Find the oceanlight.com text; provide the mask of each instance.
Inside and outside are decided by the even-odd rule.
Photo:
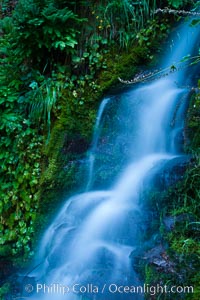
[[[84,285],[77,283],[71,285],[67,285],[55,283],[49,284],[41,283],[37,283],[36,286],[30,285],[32,284],[27,284],[24,289],[27,293],[48,294],[58,294],[62,295],[71,293],[78,294],[104,294],[102,293],[111,294],[145,294],[154,295],[159,294],[157,295],[164,294],[189,294],[194,293],[194,286],[179,286],[171,285],[173,286],[163,285],[152,285],[146,284],[137,286],[133,285],[127,286],[129,285],[122,285],[113,283],[109,284],[97,285],[90,283]]]

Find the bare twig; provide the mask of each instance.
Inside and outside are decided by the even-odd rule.
[[[165,14],[165,13],[177,15],[190,16],[200,16],[200,13],[198,12],[191,11],[179,10],[171,9],[167,7],[163,9],[159,8],[154,11],[154,14],[162,13]]]

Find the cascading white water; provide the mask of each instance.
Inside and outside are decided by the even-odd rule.
[[[40,288],[31,298],[36,299],[49,299],[60,300],[89,299],[116,300],[143,299],[144,295],[140,293],[123,293],[114,291],[115,286],[136,286],[141,284],[133,268],[129,257],[134,248],[138,246],[139,240],[138,234],[139,230],[138,223],[142,218],[140,196],[143,180],[148,177],[152,170],[164,162],[168,161],[179,155],[179,147],[176,142],[177,132],[181,132],[183,127],[182,116],[187,98],[188,89],[178,87],[186,75],[187,69],[175,73],[170,77],[138,87],[122,94],[116,102],[117,108],[114,121],[106,122],[107,133],[104,132],[104,139],[101,138],[100,125],[103,118],[103,112],[108,103],[108,99],[104,100],[100,107],[94,132],[94,137],[90,157],[90,162],[87,189],[85,193],[76,195],[67,200],[60,212],[46,232],[40,246],[37,262],[42,264],[33,273]],[[95,174],[102,172],[102,163],[105,171],[110,169],[109,161],[114,159],[113,168],[119,164],[120,168],[113,171],[113,178],[105,179],[107,188],[103,190],[101,182],[101,190],[91,190],[95,168]],[[180,59],[189,52],[192,51],[197,35],[193,34],[193,43],[188,44],[186,50],[182,45],[182,41],[175,47],[176,59]],[[95,148],[102,149],[103,160],[95,164]],[[186,27],[184,34],[181,39],[187,39]],[[170,57],[163,65],[172,63]],[[62,286],[66,287],[64,295],[62,292]]]
[[[86,190],[89,190],[91,186],[92,182],[92,178],[94,165],[95,156],[95,152],[98,140],[100,133],[100,124],[103,113],[106,106],[110,99],[109,98],[105,98],[101,103],[99,108],[94,129],[93,139],[92,144],[89,155],[89,162],[88,175],[88,179],[87,183]]]

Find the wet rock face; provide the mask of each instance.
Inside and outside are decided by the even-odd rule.
[[[10,294],[11,290],[13,290],[16,295],[15,290],[16,290],[13,286],[15,282],[15,277],[16,270],[13,266],[10,260],[3,258],[1,258],[0,261],[0,299],[11,300],[15,299]]]
[[[174,268],[175,266],[174,262],[172,262],[166,252],[166,249],[161,245],[157,245],[159,246],[156,246],[145,253],[143,259],[147,261],[149,263],[155,266],[157,270],[161,270],[160,271],[173,273],[175,272]]]
[[[4,286],[6,286],[8,287],[4,294],[2,295],[4,295],[3,299],[8,300],[19,299],[31,297],[30,296],[31,293],[36,286],[36,282],[34,277],[28,276],[23,276],[14,272],[16,273],[14,273],[8,277]]]
[[[81,154],[85,153],[88,149],[89,145],[87,141],[83,138],[79,136],[75,136],[72,138],[71,138],[66,135],[64,139],[64,143],[62,149],[62,151],[63,155],[71,153],[72,154]]]
[[[195,222],[195,220],[193,216],[189,214],[185,213],[175,216],[167,216],[163,218],[163,223],[166,230],[167,231],[172,231],[177,223],[186,222],[186,221],[189,222]]]
[[[159,179],[160,186],[164,188],[167,188],[182,179],[186,169],[187,165],[189,161],[188,157],[178,157],[180,158],[175,158],[175,159],[167,163],[161,172]]]
[[[148,249],[141,249],[139,250],[137,249],[132,252],[130,258],[131,256],[133,266],[139,269],[141,264],[142,265],[151,265],[154,269],[160,273],[164,273],[170,274],[168,273],[175,274],[176,272],[176,263],[171,259],[167,253],[167,251],[166,246],[161,243],[160,243],[156,245],[155,245]]]
[[[12,266],[11,262],[5,259],[1,259],[0,262],[0,285],[3,285],[5,283],[5,279],[12,275],[14,272],[15,271],[13,266]]]
[[[148,182],[152,182],[153,180],[153,186],[158,189],[162,191],[167,189],[182,179],[188,165],[191,161],[191,157],[189,156],[183,155],[185,156],[176,157],[173,159],[167,162],[163,162],[163,165],[161,165],[159,170],[155,168],[154,173],[153,171],[150,179],[149,177],[146,183],[144,184],[148,186]]]

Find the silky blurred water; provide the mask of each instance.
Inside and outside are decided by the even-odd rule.
[[[36,261],[40,266],[31,274],[35,277],[38,290],[31,298],[38,299],[72,300],[77,299],[127,300],[132,299],[144,299],[144,294],[135,292],[116,290],[118,286],[125,286],[129,287],[143,285],[131,263],[130,254],[140,243],[140,223],[144,217],[140,195],[144,188],[143,181],[150,176],[152,171],[172,159],[181,155],[180,139],[183,139],[184,115],[187,105],[189,89],[181,87],[187,80],[189,69],[184,67],[180,71],[151,83],[140,85],[118,95],[103,99],[98,112],[91,149],[88,155],[88,177],[85,192],[67,199],[65,204],[50,226],[46,231],[40,245]],[[182,26],[172,53],[168,53],[161,67],[169,66],[191,52],[195,45],[198,34],[186,24]],[[62,292],[62,286],[66,287],[64,295]]]

